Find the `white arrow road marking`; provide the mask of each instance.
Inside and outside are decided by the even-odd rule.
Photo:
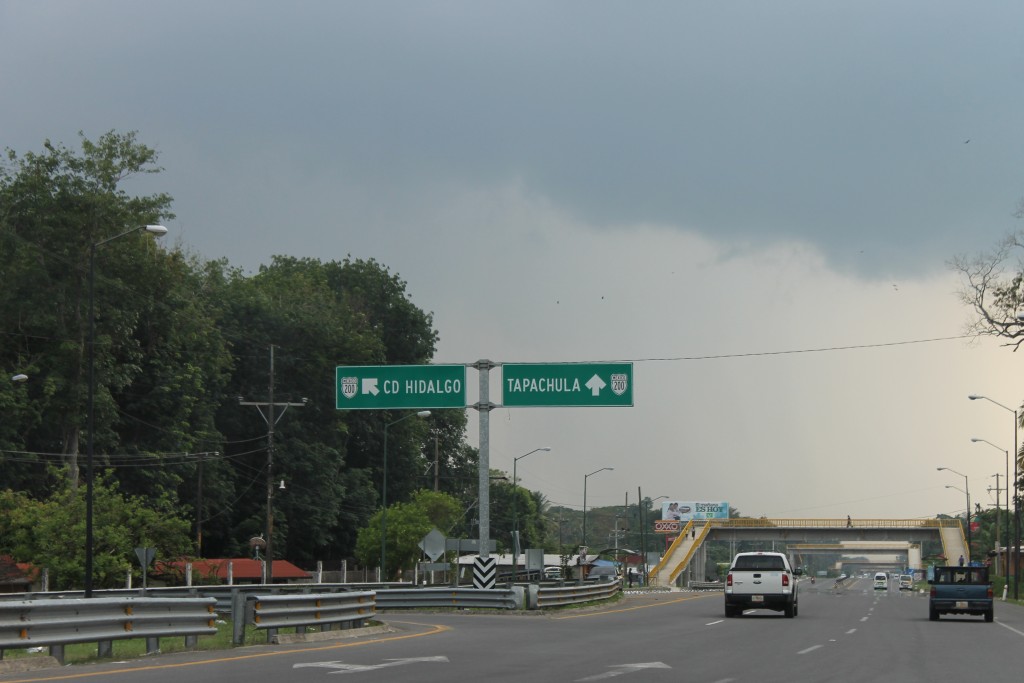
[[[426,657],[395,659],[386,660],[382,663],[373,665],[346,664],[340,661],[333,661],[295,664],[292,668],[322,668],[333,669],[328,673],[335,674],[340,674],[370,671],[390,667],[423,662],[435,662],[448,663],[448,658],[444,656],[435,656],[433,657]]]
[[[601,390],[607,386],[606,382],[599,376],[595,374],[585,385],[592,392],[592,396],[596,397],[599,396]]]
[[[375,396],[380,392],[377,386],[378,380],[377,378],[364,378],[362,381],[362,393],[365,394],[369,393]]]
[[[650,662],[646,663],[642,663],[618,665],[613,666],[611,671],[579,679],[576,680],[579,682],[600,680],[614,677],[630,673],[635,673],[647,669],[670,669],[670,666],[661,662]]]

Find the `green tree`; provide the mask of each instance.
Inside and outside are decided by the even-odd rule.
[[[430,491],[418,491],[408,503],[397,503],[388,507],[386,529],[387,565],[381,573],[386,580],[392,578],[401,570],[412,568],[423,553],[417,545],[432,528],[447,529],[456,524],[463,512],[459,502],[447,494]],[[356,557],[365,566],[379,565],[381,545],[381,511],[377,511],[370,519],[368,525],[359,531],[356,547]]]
[[[19,155],[7,149],[7,164],[0,167],[0,278],[6,284],[0,291],[0,311],[5,339],[0,356],[1,367],[18,367],[42,380],[41,389],[32,393],[36,414],[47,418],[27,420],[21,450],[63,454],[70,480],[76,483],[82,428],[85,422],[87,387],[86,356],[88,332],[87,276],[90,246],[135,226],[156,223],[171,217],[169,196],[160,193],[142,197],[129,196],[119,185],[131,176],[158,172],[156,152],[136,142],[134,133],[120,135],[110,131],[94,142],[82,136],[80,153],[46,141],[43,152]],[[113,445],[112,426],[119,416],[110,393],[124,389],[139,372],[143,348],[131,333],[138,318],[141,299],[122,286],[123,278],[136,282],[151,269],[153,249],[151,241],[138,234],[106,244],[97,252],[96,305],[96,433],[99,447]],[[22,479],[23,470],[10,473]]]
[[[23,494],[7,491],[0,493],[0,510],[4,514],[0,525],[0,554],[7,554],[50,570],[51,588],[58,590],[80,587],[83,583],[84,567],[84,490],[67,485],[42,502]],[[127,571],[138,569],[134,551],[135,547],[154,547],[159,558],[176,558],[186,554],[190,548],[189,523],[175,514],[172,501],[166,500],[156,506],[141,498],[122,495],[115,484],[108,484],[99,476],[94,485],[94,546],[95,582],[98,588],[123,587]]]
[[[267,424],[254,408],[239,405],[238,395],[256,401],[269,400],[269,348],[275,348],[274,401],[310,400],[275,424],[273,477],[287,488],[272,491],[275,514],[274,553],[305,565],[353,556],[359,532],[378,508],[383,484],[383,427],[402,415],[386,411],[338,411],[334,406],[333,368],[345,364],[420,364],[432,361],[438,337],[431,314],[414,305],[403,280],[374,260],[329,261],[276,256],[254,275],[156,243],[142,234],[130,234],[95,249],[96,466],[123,497],[151,509],[172,509],[192,522],[191,538],[205,557],[247,554],[246,540],[263,531],[266,504]],[[171,219],[170,197],[161,193],[133,197],[123,189],[127,179],[159,172],[156,153],[129,134],[107,133],[94,142],[82,136],[77,151],[46,142],[41,152],[21,155],[9,150],[0,172],[0,329],[0,370],[30,374],[27,385],[1,385],[0,481],[26,497],[17,509],[29,512],[76,485],[86,432],[88,311],[87,278],[91,246],[138,226]],[[465,410],[436,411],[428,420],[409,420],[389,431],[389,500],[408,503],[419,488],[434,487],[457,498],[461,512],[476,498],[477,451],[465,444]],[[465,516],[452,523],[463,531]]]

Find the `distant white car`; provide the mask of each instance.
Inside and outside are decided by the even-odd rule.
[[[562,571],[561,567],[555,566],[551,566],[544,569],[544,578],[550,580],[558,580],[562,579]]]
[[[912,590],[913,588],[914,580],[912,575],[901,575],[899,579],[899,590]]]
[[[888,590],[888,577],[886,573],[879,572],[874,575],[873,588],[877,590]]]

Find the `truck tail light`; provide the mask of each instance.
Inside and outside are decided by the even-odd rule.
[[[733,585],[733,576],[731,572],[727,575],[726,586],[728,587],[732,587]]]
[[[790,583],[790,579],[789,575],[784,573],[781,578],[782,578],[782,586],[784,587],[788,587]]]
[[[931,598],[935,598],[936,596],[936,589],[933,585],[932,588],[930,590],[930,596]]]
[[[990,585],[987,590],[987,597],[990,599],[994,598],[993,597],[993,590],[991,586],[992,585]]]

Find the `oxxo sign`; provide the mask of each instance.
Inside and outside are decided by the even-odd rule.
[[[654,533],[677,533],[681,531],[682,527],[682,523],[677,520],[654,520]]]
[[[466,407],[466,367],[462,365],[388,365],[382,366],[336,366],[336,409],[461,408]]]

